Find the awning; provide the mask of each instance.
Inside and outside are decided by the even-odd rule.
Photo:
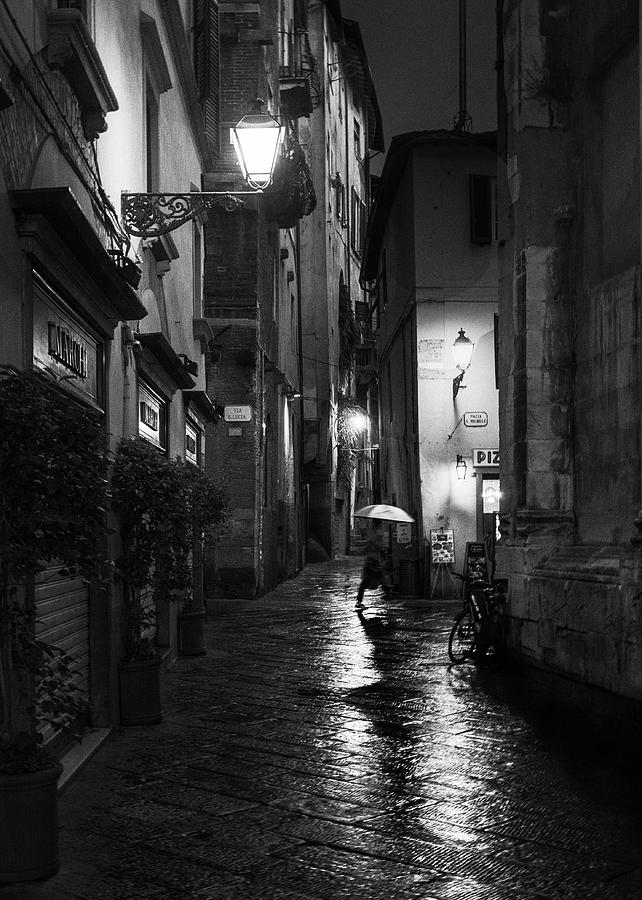
[[[180,358],[162,332],[155,332],[151,333],[137,333],[136,338],[140,343],[145,351],[149,352],[156,360],[170,377],[177,387],[183,389],[189,389],[194,387],[195,383],[186,370]]]
[[[124,276],[99,239],[93,226],[85,215],[71,190],[65,186],[49,188],[14,190],[8,192],[10,204],[17,218],[22,220],[21,234],[27,225],[26,220],[29,216],[41,215],[54,230],[56,234],[110,301],[118,319],[124,321],[138,320],[147,316],[147,311],[133,287],[126,281]]]

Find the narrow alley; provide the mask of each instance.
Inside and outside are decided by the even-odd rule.
[[[385,610],[376,591],[367,595],[363,623],[354,609],[361,559],[345,558],[314,565],[257,602],[223,602],[208,615],[208,655],[181,659],[164,675],[164,719],[158,726],[124,728],[112,734],[76,778],[66,785],[60,798],[61,870],[47,882],[0,888],[0,898],[63,900],[151,898],[345,900],[499,900],[539,898],[638,898],[642,896],[642,823],[639,766],[634,781],[620,743],[613,739],[598,747],[605,730],[596,722],[581,725],[581,717],[552,716],[547,699],[522,687],[514,673],[448,665],[447,638],[455,606],[412,605],[397,597]]]

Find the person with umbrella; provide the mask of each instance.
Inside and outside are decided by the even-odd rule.
[[[366,589],[373,590],[381,585],[387,598],[391,595],[392,585],[390,576],[386,569],[385,548],[385,542],[381,520],[373,520],[369,537],[366,546],[366,551],[361,582],[359,586],[355,608],[361,608],[364,604],[363,596]]]
[[[385,555],[385,545],[382,522],[414,522],[414,519],[403,510],[398,507],[385,504],[376,504],[361,508],[354,513],[354,517],[372,519],[374,524],[366,548],[366,556],[364,564],[362,580],[358,590],[356,608],[363,606],[363,597],[366,590],[375,588],[381,585],[387,597],[391,597],[392,583],[390,575],[387,569],[387,563]]]

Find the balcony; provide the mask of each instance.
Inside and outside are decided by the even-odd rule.
[[[293,32],[280,32],[281,62],[279,73],[280,95],[279,99],[281,112],[286,116],[293,119],[309,116],[321,101],[321,92],[316,60],[310,50],[307,30],[297,30]]]

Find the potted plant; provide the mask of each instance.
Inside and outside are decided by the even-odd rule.
[[[57,759],[43,746],[41,734],[45,724],[57,731],[73,732],[86,703],[75,682],[73,660],[60,649],[37,638],[33,583],[47,568],[58,564],[61,570],[93,579],[104,575],[105,558],[100,548],[105,532],[105,515],[107,461],[99,415],[72,398],[48,374],[0,369],[0,647],[0,792],[3,814],[0,818],[0,883],[32,880],[51,876],[58,867],[56,785],[62,769]]]
[[[191,559],[192,563],[190,583],[187,585],[179,620],[180,630],[180,649],[182,655],[202,655],[206,652],[205,635],[205,621],[206,613],[203,580],[203,561],[205,548],[213,543],[219,526],[226,520],[228,509],[227,499],[210,477],[200,469],[189,465],[184,465],[181,473],[186,495],[186,508],[189,520],[186,530],[191,541]]]
[[[119,517],[122,552],[116,562],[116,570],[123,584],[124,657],[119,665],[121,709],[121,723],[126,724],[148,724],[159,721],[162,716],[160,697],[160,657],[150,635],[157,605],[169,601],[181,602],[190,607],[194,601],[192,554],[195,546],[199,548],[204,528],[222,518],[224,503],[212,480],[200,470],[180,462],[169,460],[145,440],[137,437],[122,441],[117,452],[112,477],[113,506]]]

